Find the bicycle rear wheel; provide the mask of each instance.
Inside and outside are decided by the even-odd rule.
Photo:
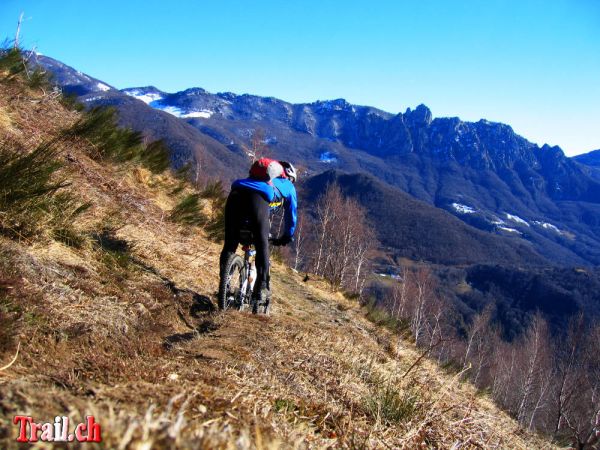
[[[224,272],[222,273],[219,287],[218,302],[219,309],[223,311],[230,308],[234,307],[238,309],[242,306],[241,291],[243,284],[247,277],[246,270],[243,259],[238,254],[231,254],[225,265]]]

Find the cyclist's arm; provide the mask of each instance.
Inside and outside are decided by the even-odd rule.
[[[294,185],[290,182],[286,180],[290,188],[287,196],[284,203],[284,207],[285,227],[284,236],[292,238],[294,235],[297,223],[297,196],[296,191]]]

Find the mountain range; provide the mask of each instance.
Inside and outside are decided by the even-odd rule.
[[[446,264],[459,263],[502,263],[526,266],[557,265],[600,265],[600,150],[569,159],[559,147],[539,146],[516,134],[509,125],[485,121],[467,122],[455,117],[436,119],[424,104],[395,115],[372,107],[353,105],[342,99],[293,104],[274,98],[226,92],[214,94],[197,87],[169,94],[154,87],[134,87],[120,90],[48,57],[38,55],[37,62],[52,73],[56,83],[88,107],[103,105],[117,107],[122,124],[142,132],[150,139],[164,139],[170,147],[175,168],[191,163],[198,177],[232,180],[245,174],[256,138],[267,148],[268,156],[288,159],[300,165],[308,199],[325,180],[336,179],[369,210],[380,240],[392,255]]]

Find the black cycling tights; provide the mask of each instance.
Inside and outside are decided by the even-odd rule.
[[[256,252],[255,262],[257,271],[257,278],[254,288],[254,295],[258,296],[263,287],[269,288],[269,248],[268,241],[270,229],[270,211],[268,202],[257,192],[245,189],[236,189],[230,193],[225,206],[225,242],[220,258],[221,276],[228,258],[231,254],[235,252],[240,242],[239,232],[246,222],[253,235]]]

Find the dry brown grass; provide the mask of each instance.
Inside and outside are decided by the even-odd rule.
[[[223,448],[549,448],[549,443],[524,432],[488,400],[426,360],[405,378],[400,377],[419,355],[415,348],[368,321],[356,303],[330,291],[320,281],[302,282],[300,277],[282,266],[273,267],[274,308],[269,317],[233,312],[222,315],[213,311],[213,297],[217,287],[218,246],[206,240],[200,231],[175,225],[164,219],[177,200],[169,195],[179,182],[169,176],[156,176],[144,170],[102,165],[86,157],[79,142],[68,148],[65,170],[81,198],[94,204],[74,225],[89,238],[83,247],[75,249],[56,242],[16,243],[0,237],[0,253],[8,263],[0,266],[0,272],[10,270],[11,289],[0,292],[19,303],[20,312],[13,343],[0,351],[0,367],[10,360],[19,341],[22,348],[15,364],[0,374],[0,447],[15,447],[16,427],[9,424],[14,414],[29,414],[44,422],[65,413],[75,420],[92,413],[102,426],[104,448]],[[76,114],[33,97],[11,97],[1,93],[0,106],[15,115],[14,126],[30,139],[41,140],[76,121]],[[105,229],[111,241],[102,247],[91,236]],[[109,243],[121,250],[108,250]]]

